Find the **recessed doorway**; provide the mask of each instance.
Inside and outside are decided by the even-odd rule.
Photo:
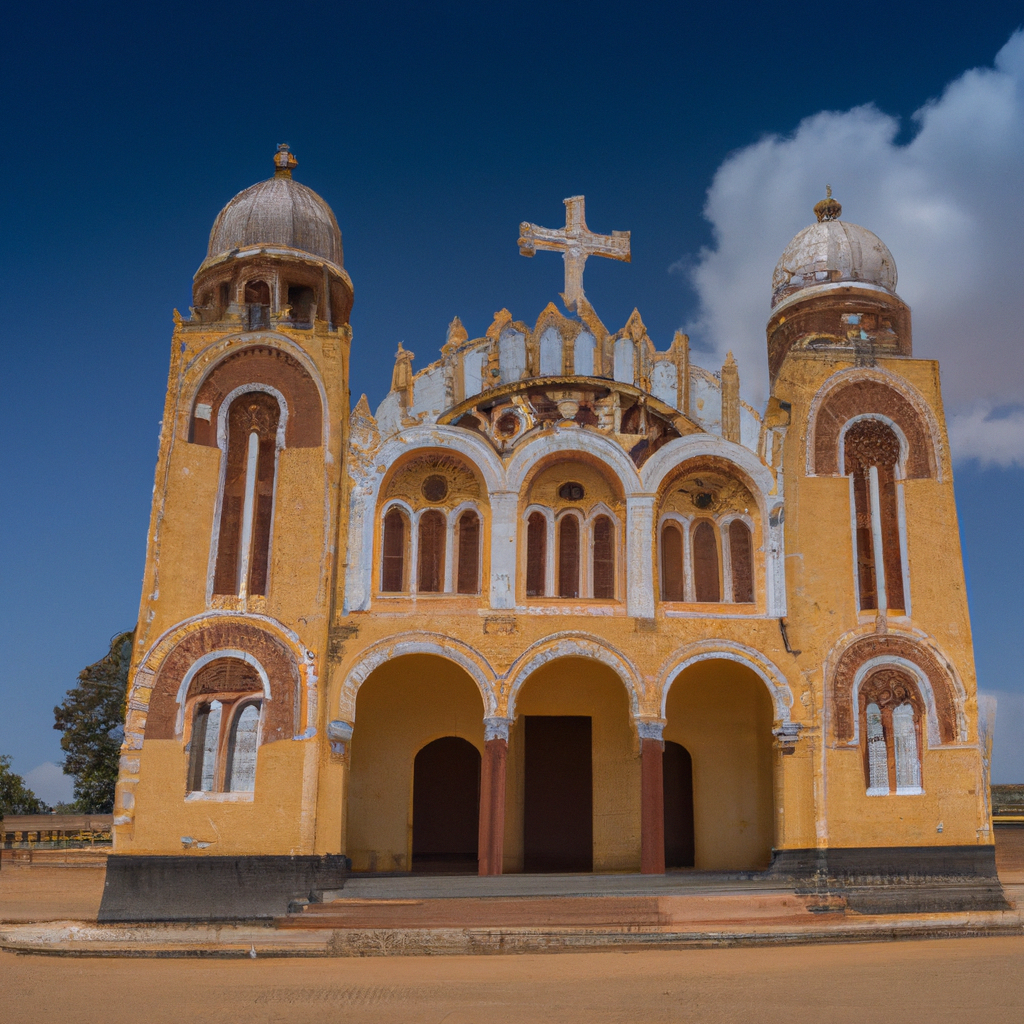
[[[449,736],[434,740],[415,754],[413,779],[413,824],[412,867],[414,871],[474,873],[478,870],[478,836],[481,757],[475,746],[462,738]]]
[[[591,872],[593,867],[592,721],[590,716],[527,715],[525,719],[524,840],[524,871],[537,873]]]
[[[666,741],[664,745],[663,772],[665,863],[666,869],[691,868],[695,863],[695,847],[692,760],[686,748],[676,742]]]

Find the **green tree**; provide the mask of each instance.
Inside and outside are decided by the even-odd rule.
[[[125,716],[128,675],[134,637],[134,631],[118,634],[112,639],[109,652],[102,660],[85,668],[79,675],[77,684],[67,694],[63,703],[55,708],[55,729],[62,731],[61,745],[66,754],[63,764],[64,772],[74,778],[75,807],[81,813],[109,813],[113,806]]]
[[[0,755],[0,820],[6,815],[34,814],[47,812],[47,806],[26,787],[23,778],[11,770],[11,757],[7,755]]]

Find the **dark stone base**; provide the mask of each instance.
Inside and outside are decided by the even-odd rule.
[[[950,912],[1009,909],[996,870],[994,846],[968,846],[843,848],[775,850],[768,874],[773,877],[793,879],[799,893],[821,897],[822,910],[831,910],[843,905],[858,913],[871,914]]]
[[[162,921],[197,922],[271,919],[286,914],[290,903],[318,890],[343,888],[351,863],[342,855],[310,856],[158,856],[112,855],[108,858],[104,890],[98,918],[100,922],[153,922]]]

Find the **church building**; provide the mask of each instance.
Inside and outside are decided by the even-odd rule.
[[[376,407],[349,394],[349,346],[380,343],[351,334],[352,282],[344,267],[341,232],[329,204],[294,178],[295,156],[278,146],[273,177],[238,193],[215,219],[188,317],[176,314],[114,820],[115,860],[347,856],[353,872],[648,873],[682,870],[873,876],[994,876],[994,862],[969,619],[938,363],[912,356],[911,310],[898,295],[895,260],[876,234],[845,220],[830,193],[785,249],[764,288],[770,398],[760,411],[740,399],[740,369],[731,356],[714,373],[693,363],[684,333],[660,348],[635,310],[623,326],[606,326],[582,290],[587,256],[629,260],[630,233],[595,234],[586,226],[583,196],[566,199],[565,227],[518,226],[521,253],[562,252],[567,290],[540,311],[500,311],[480,338],[452,320],[436,360],[415,371],[414,354],[399,344],[391,390]]]

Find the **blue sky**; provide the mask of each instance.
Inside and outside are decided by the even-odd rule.
[[[648,4],[635,10],[611,3],[271,4],[105,5],[21,8],[6,16],[0,82],[5,144],[0,271],[6,302],[0,326],[8,387],[0,517],[0,747],[23,773],[61,758],[51,712],[81,667],[103,655],[109,638],[135,622],[174,306],[185,311],[213,218],[233,193],[268,175],[276,142],[289,141],[300,161],[296,176],[330,201],[341,225],[355,293],[352,388],[377,403],[386,390],[398,340],[416,353],[417,368],[434,358],[454,314],[477,336],[503,306],[528,323],[562,288],[560,260],[548,254],[524,261],[515,247],[519,221],[561,225],[563,196],[584,193],[593,230],[632,230],[633,263],[590,260],[586,292],[606,323],[618,327],[636,305],[660,348],[682,327],[691,331],[697,360],[716,369],[727,347],[737,351],[746,398],[763,400],[763,349],[771,266],[789,237],[808,222],[825,181],[832,182],[849,218],[873,229],[890,244],[900,270],[900,291],[915,309],[915,354],[942,359],[981,685],[998,696],[996,779],[1024,781],[1024,682],[1015,649],[1024,631],[1024,547],[1017,538],[1016,513],[1024,502],[1022,228],[1024,48],[1019,4],[992,1],[963,16],[920,17],[920,6],[864,2],[855,8]]]

